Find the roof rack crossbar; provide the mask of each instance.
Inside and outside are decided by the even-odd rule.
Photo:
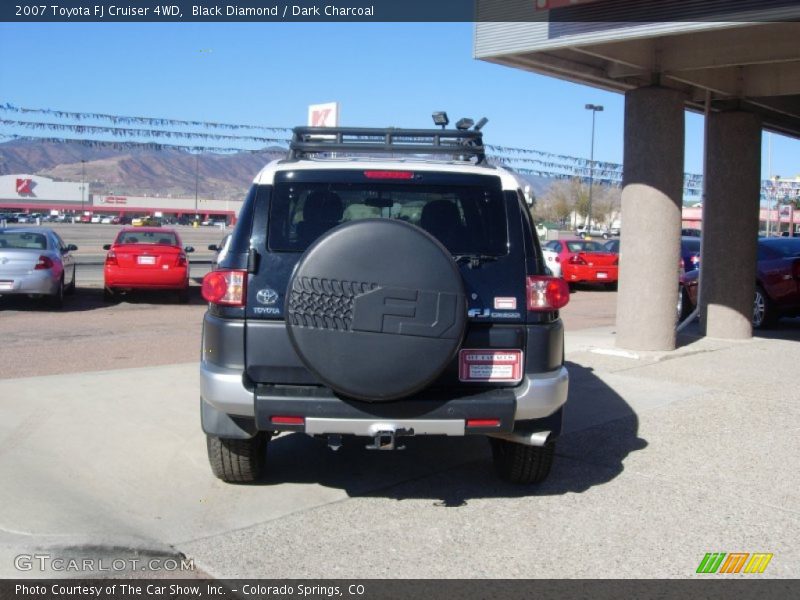
[[[358,153],[450,154],[464,161],[475,157],[478,164],[486,160],[481,131],[467,130],[416,129],[380,128],[317,127],[295,127],[291,141],[289,158],[294,159],[316,153]]]

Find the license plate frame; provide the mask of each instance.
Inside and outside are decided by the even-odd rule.
[[[608,273],[606,272],[597,272],[596,274],[596,278],[599,279],[608,279]]]
[[[137,257],[137,265],[152,266],[156,264],[156,257],[154,256],[142,255]]]
[[[519,383],[522,379],[523,351],[518,349],[462,349],[459,353],[459,381],[467,383]]]

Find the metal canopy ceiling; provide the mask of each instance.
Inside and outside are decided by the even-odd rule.
[[[624,91],[646,85],[657,85],[685,91],[688,109],[703,110],[707,90],[711,94],[711,111],[737,108],[758,113],[762,116],[765,129],[800,138],[800,22],[610,23],[568,23],[543,20],[535,22],[477,23],[475,34],[475,56],[480,59],[610,90]]]

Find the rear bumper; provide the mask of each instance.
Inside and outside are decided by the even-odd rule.
[[[51,270],[34,271],[30,273],[19,275],[0,276],[0,295],[25,294],[35,294],[52,295],[57,292],[59,283],[60,276]]]
[[[566,402],[568,387],[568,373],[564,367],[545,373],[526,376],[518,387],[441,394],[433,391],[396,402],[372,403],[343,400],[328,389],[320,386],[246,386],[241,369],[226,369],[203,360],[200,366],[201,398],[211,409],[231,416],[252,418],[257,430],[300,431],[311,434],[337,434],[373,435],[375,431],[413,430],[415,434],[431,434],[452,435],[506,433],[514,430],[516,422],[544,419],[557,412]],[[487,427],[467,427],[468,419],[498,419],[498,425]],[[274,423],[274,416],[303,417],[303,424]]]
[[[618,266],[578,266],[562,265],[562,272],[563,277],[567,282],[584,283],[613,283],[618,281]]]
[[[106,288],[141,289],[185,289],[188,285],[188,269],[184,267],[171,267],[167,269],[158,269],[145,270],[134,268],[117,268],[104,270],[104,280]]]

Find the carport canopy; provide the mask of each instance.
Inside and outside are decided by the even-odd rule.
[[[626,94],[625,137],[619,294],[617,316],[617,345],[630,349],[669,350],[675,347],[676,264],[680,245],[680,212],[683,186],[684,110],[706,112],[705,182],[700,300],[701,328],[712,337],[746,338],[750,336],[760,197],[761,133],[764,129],[800,139],[800,5],[782,0],[710,2],[697,0],[538,0],[530,2],[510,0],[504,4],[505,22],[476,22],[474,54],[478,59]],[[478,3],[488,13],[495,2],[485,0]],[[634,261],[629,256],[646,254],[648,261]],[[730,243],[750,239],[752,243]]]

